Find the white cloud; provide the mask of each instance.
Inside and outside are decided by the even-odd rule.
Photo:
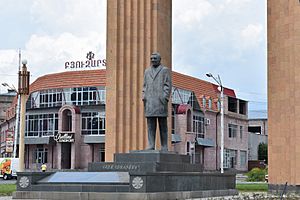
[[[74,35],[70,33],[63,33],[58,36],[43,36],[33,35],[30,39],[26,45],[26,49],[23,56],[27,58],[32,68],[32,73],[36,76],[59,71],[64,71],[64,62],[69,61],[86,60],[85,56],[88,51],[92,51],[96,54],[96,58],[105,58],[105,45],[103,42],[103,36],[98,33],[94,32],[90,32],[86,37],[79,37]]]
[[[28,59],[28,70],[32,73],[31,82],[40,76],[50,73],[64,71],[64,62],[69,61],[86,60],[85,56],[88,51],[92,51],[96,54],[94,58],[105,58],[106,43],[106,0],[52,0],[50,1],[38,0],[27,1],[28,5],[24,3],[21,7],[25,10],[30,10],[31,21],[35,25],[34,29],[23,24],[23,29],[31,29],[31,34],[28,39],[22,46],[26,46],[22,51],[22,58]],[[17,85],[17,76],[8,77],[12,74],[17,74],[18,68],[18,54],[16,50],[5,49],[0,51],[0,70],[1,82]],[[15,67],[11,72],[6,69]],[[4,88],[0,86],[0,92],[3,92]]]
[[[71,32],[78,35],[84,36],[86,32],[92,31],[101,32],[105,32],[106,26],[105,24],[106,20],[106,0],[53,0],[49,1],[41,0],[35,0],[31,7],[31,11],[32,19],[40,28],[40,32],[50,32],[53,34],[63,32]]]
[[[258,46],[260,42],[262,42],[264,38],[263,27],[261,24],[249,24],[248,26],[242,29],[240,34],[241,36],[242,43],[240,44],[245,48],[251,48],[256,47]]]
[[[201,25],[201,21],[208,15],[212,13],[213,13],[214,9],[213,5],[207,0],[201,0],[196,2],[193,0],[187,0],[183,1],[179,0],[180,1],[174,1],[173,5],[173,14],[175,13],[173,22],[175,26],[178,26],[182,28],[193,28],[193,27],[196,23],[198,27]]]
[[[56,36],[44,35],[42,36],[33,34],[28,42],[27,41],[26,47],[22,52],[22,59],[27,59],[28,63],[28,69],[31,73],[31,83],[40,76],[50,73],[65,71],[64,63],[68,61],[86,61],[86,52],[93,51],[95,54],[95,59],[105,59],[105,44],[103,41],[103,35],[95,32],[91,32],[85,37],[79,37],[66,32]],[[18,50],[0,50],[0,69],[1,83],[6,82],[11,85],[17,86],[18,57]],[[4,92],[4,88],[0,86],[0,92]]]
[[[5,92],[6,92],[7,88],[4,87],[3,88],[2,83],[6,83],[11,86],[17,87],[18,79],[18,75],[17,77],[19,65],[18,58],[18,50],[8,49],[6,50],[0,50],[0,93]]]

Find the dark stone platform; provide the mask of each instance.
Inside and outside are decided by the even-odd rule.
[[[126,154],[115,154],[114,158],[115,162],[105,163],[89,163],[88,172],[28,172],[18,173],[17,190],[13,198],[21,198],[29,197],[33,199],[36,197],[42,198],[46,191],[57,194],[59,193],[64,195],[64,199],[74,199],[74,195],[79,199],[93,199],[94,194],[105,194],[106,198],[100,199],[115,199],[119,195],[124,194],[121,199],[139,199],[138,197],[145,199],[173,199],[198,198],[202,197],[232,195],[238,194],[235,188],[235,174],[228,173],[222,174],[218,172],[212,173],[208,173],[202,172],[202,166],[197,164],[191,164],[189,155],[179,155],[171,152],[149,151],[136,151]]]
[[[269,193],[277,195],[281,195],[283,191],[284,190],[285,190],[285,194],[292,193],[298,194],[299,196],[300,192],[300,185],[291,185],[287,184],[285,187],[285,184],[268,184],[268,189]]]
[[[117,171],[140,172],[203,172],[203,166],[199,164],[190,164],[190,156],[186,155],[182,155],[176,154],[172,152],[163,152],[155,150],[149,150],[147,151],[133,151],[128,154],[124,153],[118,153],[114,155],[114,162],[104,162],[106,163],[101,162],[89,163],[88,167],[88,171],[100,172],[103,171]]]

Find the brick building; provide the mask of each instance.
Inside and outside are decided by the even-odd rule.
[[[250,118],[248,122],[248,133],[249,131],[248,140],[248,160],[258,160],[258,148],[260,143],[268,144],[268,120],[266,114],[265,116],[261,114],[262,116],[257,117],[253,116],[249,117]]]
[[[10,109],[12,102],[13,102],[16,95],[16,92],[12,90],[8,90],[8,92],[3,94],[0,94],[0,157],[4,156],[8,157],[11,156],[13,150],[11,145],[8,144],[12,142],[6,141],[9,140],[13,140],[14,124],[14,120],[11,121],[6,115],[7,114],[7,110]]]
[[[5,121],[6,111],[11,105],[11,104],[13,100],[16,95],[16,92],[12,90],[8,90],[7,93],[0,94],[0,124],[4,122]]]
[[[38,168],[44,161],[50,169],[86,169],[89,162],[100,162],[105,160],[105,145],[105,119],[106,92],[105,87],[106,79],[105,70],[87,70],[85,71],[73,71],[46,75],[39,78],[31,84],[26,107],[25,157],[25,167],[32,169]],[[193,162],[197,163],[206,170],[219,170],[220,135],[219,92],[216,85],[211,83],[172,71],[173,80],[172,107],[172,145],[171,149],[181,154],[190,154]],[[233,168],[239,170],[247,170],[247,150],[248,146],[247,125],[247,102],[236,98],[235,92],[231,89],[224,88],[225,97],[224,102],[225,118],[224,123],[225,127],[224,136],[224,169]],[[8,111],[9,117],[14,116],[14,104]]]

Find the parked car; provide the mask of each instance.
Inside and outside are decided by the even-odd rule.
[[[17,176],[16,172],[18,171],[19,163],[19,159],[17,158],[0,158],[0,177],[1,177],[5,180],[11,179],[13,178],[17,178]]]

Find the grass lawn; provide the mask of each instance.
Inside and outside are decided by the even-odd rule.
[[[260,191],[266,191],[264,192],[268,191],[268,184],[266,183],[260,183],[258,184],[236,184],[236,189],[237,189],[242,192],[248,191],[251,192],[249,191],[253,192],[257,191],[258,193],[258,191],[262,192]]]
[[[11,195],[12,193],[12,192],[16,191],[16,184],[1,184],[0,187],[0,195]]]

